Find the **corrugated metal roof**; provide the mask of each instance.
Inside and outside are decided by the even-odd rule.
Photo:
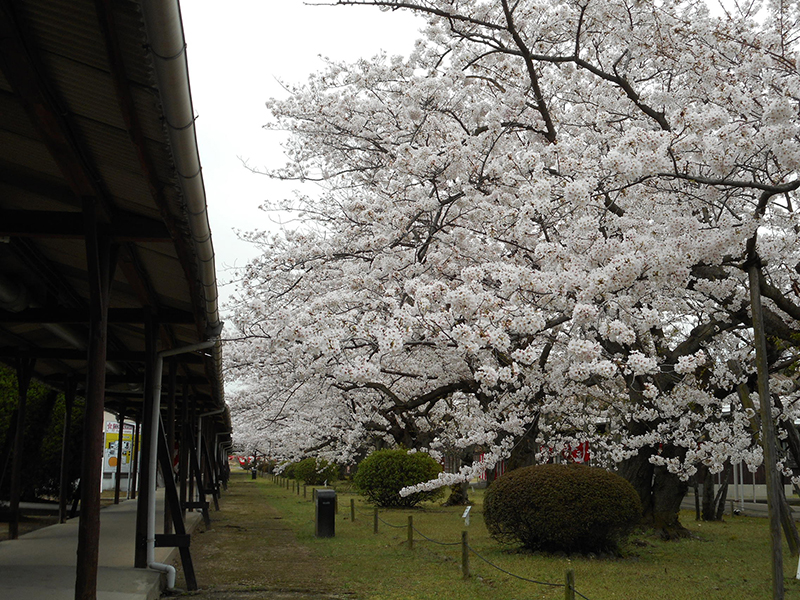
[[[13,3],[13,17],[1,25],[14,33],[0,43],[17,45],[0,57],[0,228],[14,220],[16,230],[0,232],[0,253],[0,286],[17,286],[28,291],[28,308],[83,308],[89,301],[86,256],[79,220],[57,216],[81,208],[79,188],[89,185],[102,203],[112,236],[118,236],[122,250],[111,296],[111,308],[179,309],[184,322],[166,324],[164,338],[179,346],[204,341],[207,329],[219,316],[209,312],[201,281],[201,267],[174,164],[176,148],[172,146],[160,105],[164,97],[189,90],[158,89],[139,1],[121,0],[105,4],[112,7],[112,47],[119,48],[118,63],[106,43],[96,2],[87,0],[21,0]],[[70,345],[39,323],[14,322],[18,307],[5,306],[0,292],[0,345],[8,361],[8,348],[26,346],[35,349],[67,349]],[[191,392],[201,401],[201,411],[224,406],[219,356],[200,362],[188,362],[181,367],[196,378]],[[37,361],[37,376],[55,386],[68,374],[81,376],[87,365],[71,355]],[[141,323],[111,323],[111,348],[141,351],[144,347],[144,329]],[[144,364],[128,361],[123,367],[131,377],[144,376]],[[140,229],[125,226],[130,214],[145,218]],[[120,85],[132,99],[131,112],[117,91]],[[85,324],[70,324],[80,335]],[[47,211],[31,214],[30,219],[19,215],[27,211]],[[130,400],[135,404],[140,398],[134,393]]]

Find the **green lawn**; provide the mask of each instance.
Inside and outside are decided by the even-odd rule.
[[[296,532],[299,541],[312,549],[332,570],[338,587],[362,599],[379,600],[447,599],[458,600],[499,599],[564,599],[564,587],[551,587],[520,580],[484,562],[474,553],[470,552],[471,577],[466,581],[461,578],[461,534],[464,529],[463,507],[446,508],[432,504],[410,510],[381,509],[378,535],[373,533],[373,508],[343,485],[337,486],[339,505],[335,538],[314,537],[314,510],[310,487],[306,498],[263,477],[255,483],[263,489],[266,499]],[[683,513],[681,522],[695,534],[692,539],[667,543],[640,534],[632,537],[621,559],[531,554],[500,546],[487,535],[482,518],[482,492],[471,494],[474,501],[468,531],[470,548],[496,566],[519,577],[563,585],[567,569],[575,570],[575,589],[589,600],[768,600],[771,596],[767,519],[735,517],[720,523],[695,522],[693,513]],[[798,560],[785,552],[786,598],[800,598],[800,582],[794,579]],[[431,539],[455,545],[445,546],[426,541],[415,531],[413,551],[407,549],[407,515],[412,515],[415,529]],[[356,519],[354,523],[350,517],[350,500],[355,499]]]

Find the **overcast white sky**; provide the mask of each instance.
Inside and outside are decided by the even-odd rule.
[[[403,12],[385,13],[373,7],[332,7],[307,5],[301,0],[182,0],[181,7],[187,45],[193,102],[197,119],[197,131],[210,217],[220,290],[223,298],[232,292],[231,286],[223,284],[234,276],[230,267],[243,266],[254,253],[252,246],[237,240],[232,229],[268,229],[271,225],[269,217],[257,207],[267,199],[277,199],[290,196],[292,187],[249,172],[238,157],[245,159],[254,167],[277,167],[283,163],[279,134],[261,129],[269,116],[264,104],[268,98],[286,95],[276,80],[297,83],[306,80],[308,74],[323,69],[320,55],[336,59],[351,60],[375,55],[382,49],[392,54],[409,54],[422,23]]]

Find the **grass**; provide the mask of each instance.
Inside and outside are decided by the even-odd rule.
[[[262,488],[265,501],[284,517],[284,523],[295,531],[298,542],[310,548],[331,570],[336,589],[370,600],[425,600],[432,598],[453,600],[514,599],[564,599],[564,588],[544,586],[517,579],[483,562],[473,553],[470,558],[472,576],[466,581],[461,578],[461,546],[439,546],[414,533],[414,551],[407,550],[407,517],[412,516],[415,529],[437,542],[459,543],[464,526],[463,507],[443,507],[432,504],[409,510],[380,509],[380,519],[397,527],[380,522],[378,535],[373,534],[372,508],[345,486],[338,486],[339,511],[335,538],[315,538],[310,488],[306,497],[263,478],[251,483]],[[574,569],[576,590],[591,600],[766,600],[772,597],[771,590],[767,520],[755,517],[737,517],[718,523],[695,522],[693,513],[683,513],[681,522],[694,533],[693,538],[677,542],[665,542],[639,534],[625,547],[623,558],[605,559],[527,553],[501,546],[489,537],[482,522],[482,492],[475,491],[468,529],[470,547],[503,570],[525,578],[563,585],[566,570]],[[784,548],[786,598],[800,597],[800,582],[794,579],[797,562]],[[350,521],[350,499],[355,501],[356,521]]]

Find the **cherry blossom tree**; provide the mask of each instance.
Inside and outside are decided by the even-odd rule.
[[[400,444],[433,452],[467,454],[480,445],[491,460],[542,460],[587,440],[597,460],[620,471],[638,490],[650,522],[667,536],[681,534],[677,513],[688,479],[700,467],[719,473],[726,461],[743,461],[753,470],[764,460],[753,420],[758,406],[747,271],[754,271],[762,295],[775,418],[782,436],[788,436],[798,415],[797,357],[800,285],[796,196],[800,160],[797,8],[771,1],[757,16],[741,5],[715,17],[698,2],[507,0],[340,1],[335,4],[413,10],[427,18],[427,26],[409,58],[380,56],[352,64],[330,63],[284,100],[269,101],[274,128],[290,131],[286,165],[267,174],[284,179],[317,182],[322,193],[276,204],[277,209],[296,211],[299,225],[278,234],[251,234],[264,253],[248,266],[237,300],[234,341],[228,344],[229,370],[238,383],[236,418],[278,455],[297,457],[309,452],[349,462],[371,447]],[[430,486],[456,483],[475,474],[480,466],[466,464],[458,474],[444,474]]]

